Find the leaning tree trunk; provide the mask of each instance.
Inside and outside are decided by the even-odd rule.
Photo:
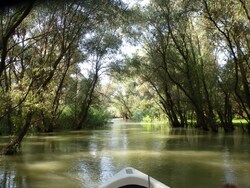
[[[9,23],[7,28],[6,31],[1,31],[1,45],[0,50],[1,48],[0,63],[0,77],[1,77],[7,66],[6,65],[6,61],[8,53],[8,43],[13,34],[16,30],[16,29],[23,21],[29,14],[31,11],[35,2],[36,1],[33,0],[29,1],[24,9],[21,9],[14,13],[11,18],[12,21]]]
[[[177,111],[179,110],[175,110],[176,108],[179,109],[178,104],[175,104],[175,103],[172,98],[170,93],[169,93],[167,89],[165,89],[165,94],[167,98],[165,102],[166,102],[166,106],[168,110],[171,115],[172,119],[171,117],[171,123],[172,127],[176,128],[183,127],[184,127],[184,123],[182,121],[180,122],[178,117],[177,117],[179,114],[181,118],[181,113],[180,115]]]
[[[79,130],[83,128],[83,125],[87,118],[89,109],[92,103],[94,91],[95,90],[98,79],[98,71],[94,76],[92,83],[81,106],[81,110],[78,116],[78,120],[76,129]]]
[[[21,143],[28,130],[30,127],[33,114],[32,112],[28,112],[28,115],[27,113],[25,124],[23,128],[17,137],[10,141],[10,143],[4,148],[3,149],[2,154],[5,155],[12,155],[16,154],[19,150],[21,145]]]

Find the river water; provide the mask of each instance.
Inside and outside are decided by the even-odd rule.
[[[54,188],[75,187],[96,188],[124,167],[131,166],[149,175],[173,188],[216,188],[226,182],[235,184],[240,188],[250,188],[250,137],[239,132],[229,135],[223,133],[215,134],[190,129],[186,130],[182,129],[171,129],[163,125],[147,125],[122,122],[118,121],[102,130],[87,130],[76,132],[62,133],[58,133],[46,135],[28,136],[24,141],[22,147],[22,153],[16,156],[4,156],[0,157],[0,187],[4,188],[9,187]],[[7,138],[1,137],[1,144],[5,142]]]

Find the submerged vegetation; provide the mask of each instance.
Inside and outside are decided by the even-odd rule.
[[[221,127],[227,132],[232,132],[236,126],[250,133],[250,16],[249,12],[250,4],[246,1],[239,0],[233,1],[223,0],[219,1],[197,0],[168,0],[164,1],[153,0],[148,4],[143,6],[138,3],[131,7],[121,0],[103,1],[89,1],[71,0],[58,3],[53,1],[41,3],[35,0],[31,0],[16,6],[5,6],[1,8],[0,39],[0,134],[12,135],[11,139],[7,147],[3,149],[3,154],[11,154],[16,153],[24,136],[31,130],[38,132],[51,132],[57,130],[80,129],[104,125],[112,117],[120,117],[147,122],[159,121],[166,118],[172,127],[184,127],[193,126],[200,129],[216,132]],[[122,55],[121,47],[129,42],[142,48],[131,55]],[[235,119],[242,119],[241,123],[234,123]],[[104,81],[108,74],[108,81]]]

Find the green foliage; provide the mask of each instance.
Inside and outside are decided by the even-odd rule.
[[[87,122],[86,122],[88,127],[96,128],[99,127],[106,125],[109,120],[111,119],[111,115],[105,108],[97,106],[92,106],[89,111],[88,116]]]
[[[143,110],[139,109],[138,110],[134,112],[131,118],[133,120],[138,122],[142,121],[144,117],[144,113]]]
[[[99,76],[105,72],[111,60],[110,55],[117,53],[122,42],[121,38],[116,31],[117,27],[113,20],[118,18],[126,8],[123,3],[116,1],[103,2],[91,1],[64,1],[60,4],[56,3],[41,3],[27,2],[27,5],[16,8],[14,7],[6,7],[6,11],[1,11],[0,24],[1,37],[0,46],[0,115],[1,133],[16,134],[18,139],[16,144],[19,145],[27,132],[32,128],[32,131],[44,131],[51,132],[55,128],[60,129],[71,129],[76,127],[75,122],[80,124],[88,119],[91,124],[101,124],[106,121],[108,115],[102,109],[93,109],[88,113],[90,106],[100,104],[100,94],[96,91],[99,81]],[[80,68],[79,67],[83,62],[87,64],[87,68]],[[83,74],[83,69],[89,74],[87,75]]]
[[[1,13],[0,22],[0,30],[2,34],[0,43],[0,134],[17,134],[22,132],[27,114],[32,114],[30,122],[34,131],[53,131],[53,128],[62,129],[71,129],[76,127],[81,128],[84,123],[91,127],[101,126],[110,119],[110,114],[106,112],[109,103],[115,115],[134,120],[149,122],[161,120],[163,116],[167,116],[172,125],[177,127],[187,125],[189,114],[200,128],[217,130],[216,122],[221,122],[225,127],[232,122],[233,117],[244,118],[249,125],[250,119],[249,58],[250,44],[249,5],[248,1],[184,0],[153,1],[145,8],[139,6],[129,9],[123,2],[114,0],[107,3],[103,1],[63,1],[63,4],[53,3],[27,3],[27,7],[7,8]],[[134,53],[132,58],[116,56],[120,53],[119,48],[125,40],[135,43],[140,43],[143,49],[138,54]],[[113,76],[113,83],[106,94],[100,83],[102,75],[108,72]],[[224,60],[224,65],[219,63]]]
[[[150,117],[151,116],[147,115],[143,118],[143,122],[150,123],[153,121]]]
[[[57,121],[57,126],[56,128],[60,130],[71,130],[74,125],[75,121],[75,117],[73,116],[75,116],[74,111],[70,106],[65,106]]]
[[[130,66],[123,67],[123,70],[121,74],[119,74],[119,81],[113,81],[112,86],[114,91],[111,97],[112,110],[114,114],[118,114],[118,116],[140,122],[146,117],[150,117],[151,121],[158,121],[162,119],[163,115],[163,111],[157,103],[158,98],[152,89],[149,84],[141,80],[139,72],[138,71],[136,75],[136,67]],[[128,60],[130,65],[131,61]],[[115,69],[112,70],[115,71]]]
[[[0,122],[0,135],[8,135],[9,133],[8,127],[7,124],[7,120],[8,122],[7,118],[2,118]]]

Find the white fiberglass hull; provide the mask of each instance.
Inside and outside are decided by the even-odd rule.
[[[137,188],[135,187],[142,188],[170,188],[157,180],[131,167],[126,167],[116,174],[106,183],[99,188],[121,188],[132,187]]]

